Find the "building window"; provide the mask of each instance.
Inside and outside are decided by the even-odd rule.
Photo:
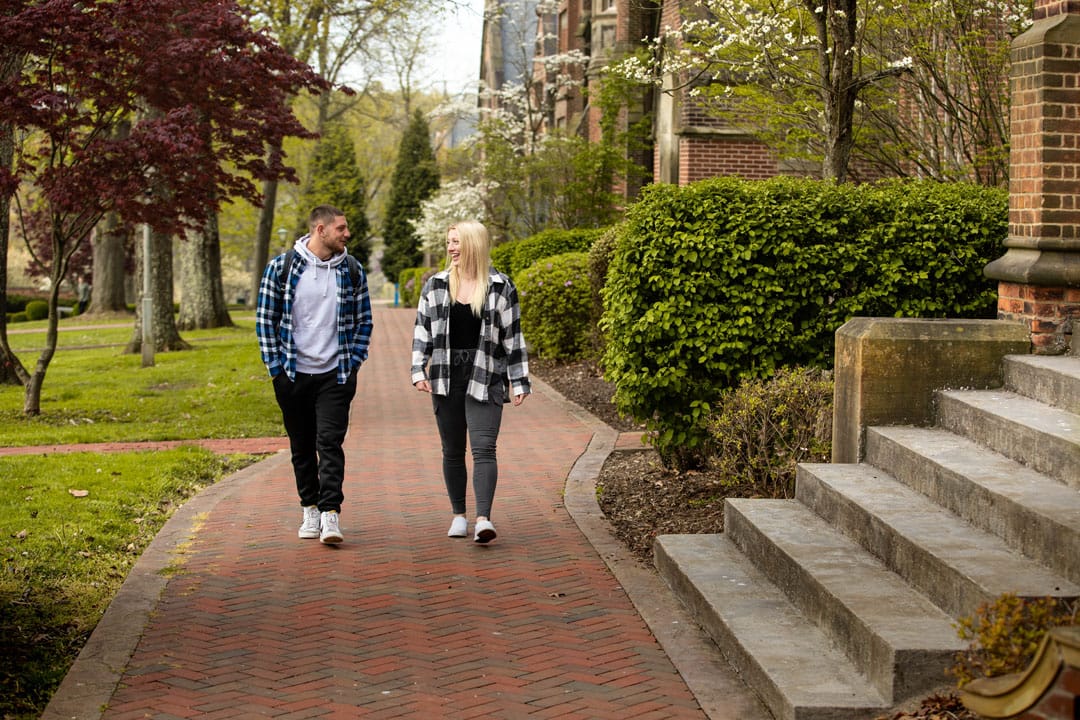
[[[614,7],[615,0],[601,0],[601,10],[602,12],[610,10]]]

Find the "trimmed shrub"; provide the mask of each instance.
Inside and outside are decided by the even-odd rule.
[[[526,238],[502,243],[491,250],[492,265],[509,276],[517,283],[517,275],[539,260],[568,252],[583,252],[588,250],[596,238],[603,233],[604,229],[548,229]]]
[[[32,300],[26,304],[25,313],[28,319],[32,321],[46,319],[48,316],[48,302],[40,300]]]
[[[939,317],[995,317],[996,285],[981,274],[987,262],[998,256],[1007,233],[1007,192],[962,183],[896,182],[858,186],[785,178],[757,182],[719,177],[682,187],[660,184],[646,187],[622,224],[604,290],[604,314],[600,325],[608,341],[602,361],[607,378],[615,384],[618,410],[646,424],[662,457],[672,461],[676,447],[684,470],[704,461],[703,446],[709,438],[705,421],[722,392],[745,379],[770,376],[777,368],[788,366],[831,366],[835,329],[854,316]]]
[[[586,351],[590,335],[590,286],[588,272],[588,255],[583,252],[572,252],[549,257],[523,271],[515,282],[520,299],[522,329],[531,352],[540,357],[562,360],[576,359]]]
[[[706,420],[710,435],[710,464],[721,473],[725,487],[738,489],[743,497],[794,498],[796,465],[803,462],[829,462],[831,455],[833,381],[829,372],[814,368],[780,369],[770,380],[750,379],[723,394],[717,404],[717,410]]]
[[[399,273],[398,297],[400,305],[404,307],[416,307],[424,284],[431,276],[438,272],[437,268],[418,267],[402,269]]]

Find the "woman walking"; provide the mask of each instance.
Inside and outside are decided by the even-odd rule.
[[[487,229],[480,222],[470,221],[453,224],[447,232],[447,268],[428,279],[419,298],[412,348],[412,383],[419,391],[431,393],[436,421],[442,444],[443,475],[453,515],[448,537],[468,537],[466,497],[467,475],[465,456],[467,439],[473,458],[473,486],[476,508],[474,540],[486,544],[497,537],[490,515],[498,476],[496,448],[504,403],[511,400],[518,407],[530,392],[527,355],[520,324],[520,310],[516,289],[508,277],[490,266],[490,239]]]

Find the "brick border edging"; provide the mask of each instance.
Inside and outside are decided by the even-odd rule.
[[[564,397],[545,383],[533,379],[553,401],[564,404],[568,413],[576,417],[593,431],[593,437],[585,451],[572,466],[564,485],[564,505],[572,519],[613,575],[710,720],[748,720],[771,717],[757,697],[740,678],[716,645],[697,624],[660,578],[655,570],[637,560],[612,532],[596,498],[596,481],[607,458],[620,442],[620,433]],[[635,444],[640,443],[640,433],[633,433]]]
[[[134,565],[42,714],[39,720],[99,720],[114,693],[169,580],[164,571],[171,566],[182,565],[182,550],[199,529],[202,517],[225,499],[237,484],[265,471],[268,464],[288,462],[288,453],[280,452],[271,457],[253,464],[205,488],[187,501],[169,518]]]

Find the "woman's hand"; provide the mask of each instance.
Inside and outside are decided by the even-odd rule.
[[[513,406],[520,406],[524,401],[528,394],[524,393],[520,394],[514,396],[513,401]]]
[[[431,393],[431,386],[429,380],[422,380],[414,383],[414,387],[419,391],[424,392]]]

